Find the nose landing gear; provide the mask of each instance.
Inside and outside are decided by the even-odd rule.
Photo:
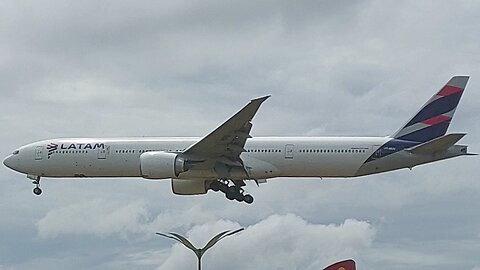
[[[28,175],[28,178],[33,180],[32,182],[35,186],[34,190],[33,188],[33,193],[38,196],[41,195],[42,191],[42,189],[40,187],[40,176]]]
[[[216,192],[220,191],[225,194],[225,197],[230,200],[235,200],[239,202],[244,202],[248,204],[249,204],[253,203],[254,199],[250,194],[246,194],[244,189],[241,186],[241,184],[235,182],[227,179],[218,179],[210,184],[210,189]]]
[[[38,196],[41,195],[42,191],[43,190],[39,187],[35,187],[33,190],[33,193]]]

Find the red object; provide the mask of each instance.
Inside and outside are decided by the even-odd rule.
[[[355,261],[350,259],[348,260],[346,260],[335,263],[325,268],[324,270],[356,270]]]
[[[450,95],[463,91],[463,89],[458,87],[447,85],[440,90],[437,95],[442,96],[446,96]]]
[[[451,118],[443,115],[439,115],[422,121],[422,123],[429,125],[433,125],[449,120],[451,120]]]

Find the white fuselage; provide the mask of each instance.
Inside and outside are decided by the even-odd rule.
[[[391,156],[370,162],[366,165],[366,160],[374,156],[376,151],[390,139],[389,137],[257,137],[247,140],[245,151],[240,155],[251,179],[264,179],[278,177],[349,177],[377,173],[402,168],[412,167],[416,165],[460,155],[462,151],[454,147],[440,156],[416,156],[403,151],[399,151]],[[55,139],[37,142],[22,147],[8,158],[11,168],[26,174],[44,177],[141,177],[140,157],[143,153],[155,151],[178,152],[178,154],[201,138],[171,137],[142,137],[140,138],[75,138]],[[178,179],[218,179],[217,173],[211,168],[204,170],[200,169],[187,170],[179,175]]]

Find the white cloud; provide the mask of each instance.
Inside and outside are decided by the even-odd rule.
[[[156,215],[151,212],[152,208],[147,206],[144,201],[123,201],[100,199],[94,199],[94,200],[76,203],[66,206],[55,208],[47,212],[37,223],[38,237],[42,239],[55,238],[60,236],[77,235],[89,235],[103,238],[116,234],[126,238],[133,234],[142,234],[145,239],[154,238],[154,232],[167,232],[173,230],[187,230],[192,226],[215,220],[217,220],[217,213],[213,211],[206,211],[200,207],[196,206],[185,208],[177,208],[165,209]]]
[[[225,239],[220,242],[205,255],[203,265],[208,269],[321,269],[336,260],[354,257],[362,250],[370,246],[375,237],[376,231],[368,222],[349,219],[338,225],[333,224],[327,225],[311,223],[295,215],[290,214],[286,215],[273,215],[253,225],[247,227],[245,231]],[[203,246],[210,237],[225,229],[235,229],[241,226],[235,222],[221,220],[216,222],[193,227],[188,233],[189,238],[199,246]],[[170,256],[158,269],[191,269],[196,260],[192,252],[177,244],[173,246]]]
[[[57,237],[63,235],[83,235],[88,234],[104,237],[114,234],[118,234],[125,236],[130,233],[137,233],[141,231],[140,225],[146,218],[147,212],[144,202],[138,201],[125,204],[98,199],[96,200],[88,201],[57,208],[50,210],[37,224],[39,238],[46,238]]]

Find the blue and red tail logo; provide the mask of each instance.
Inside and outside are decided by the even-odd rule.
[[[403,127],[392,136],[396,139],[415,142],[426,142],[441,136],[445,135],[466,86],[469,76],[456,76],[451,78],[449,82],[425,104],[417,114]]]

